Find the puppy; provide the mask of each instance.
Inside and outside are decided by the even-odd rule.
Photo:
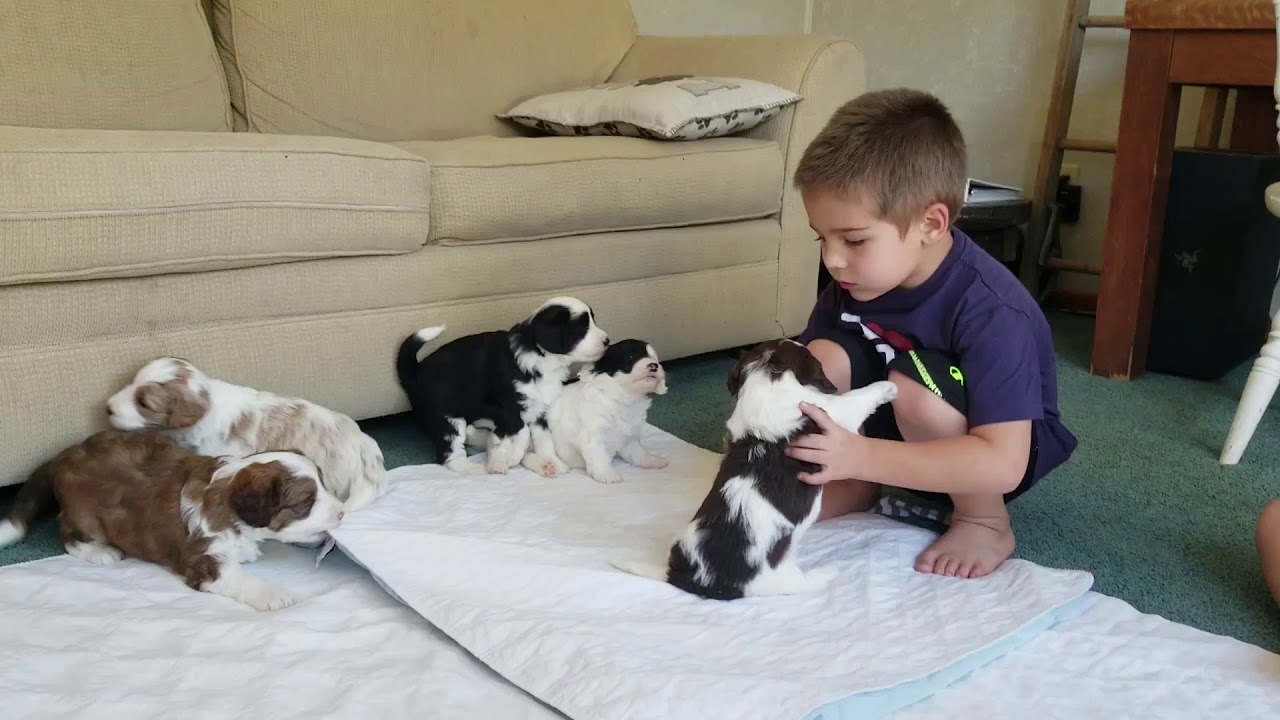
[[[69,554],[92,564],[109,565],[129,556],[168,568],[194,589],[225,596],[262,611],[289,606],[293,602],[285,592],[240,569],[240,564],[260,557],[259,541],[272,539],[288,543],[319,542],[342,521],[342,504],[322,486],[320,470],[308,458],[295,452],[264,452],[244,458],[217,458],[195,454],[163,432],[107,430],[66,449],[36,470],[18,493],[13,510],[0,525],[0,547],[19,541],[34,520],[52,505],[57,505],[61,539]]]
[[[316,463],[324,473],[325,487],[353,512],[378,498],[386,490],[386,473],[383,454],[375,440],[363,432],[352,418],[302,399],[288,398],[210,378],[188,361],[173,357],[158,357],[139,369],[132,382],[107,400],[108,424],[121,430],[157,429],[166,431],[180,443],[200,455],[240,457],[283,447],[296,448]]]
[[[709,599],[730,600],[751,596],[796,594],[822,589],[836,576],[833,568],[824,568],[804,573],[794,561],[802,536],[818,515],[823,489],[797,479],[799,472],[818,472],[817,466],[789,458],[784,450],[795,437],[817,431],[816,424],[798,409],[802,400],[821,407],[841,426],[855,433],[877,407],[897,397],[896,386],[884,380],[838,396],[816,358],[803,345],[787,340],[765,342],[743,355],[728,376],[727,385],[737,402],[727,424],[727,448],[711,490],[687,527],[671,546],[666,568],[629,562],[613,565],[628,572],[662,580],[686,591]]]
[[[461,337],[448,342],[419,360],[418,351],[445,331],[443,326],[423,329],[403,340],[397,357],[397,375],[419,424],[443,465],[456,472],[466,474],[503,473],[522,463],[545,476],[556,476],[568,467],[558,458],[546,419],[547,410],[560,393],[574,363],[596,362],[603,356],[609,337],[596,323],[592,309],[577,298],[559,297],[546,301],[536,311],[506,331],[492,331]],[[488,454],[485,468],[467,459],[466,448],[468,434],[478,441],[477,429],[486,429]]]
[[[611,463],[616,455],[637,468],[658,469],[667,466],[667,461],[648,452],[640,443],[640,433],[645,425],[652,394],[663,395],[668,391],[665,372],[652,347],[640,340],[628,339],[610,346],[599,361],[584,368],[575,381],[570,381],[549,409],[548,420],[557,455],[572,468],[585,469],[592,478],[601,483],[620,483],[622,479]]]

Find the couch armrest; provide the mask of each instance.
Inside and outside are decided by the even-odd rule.
[[[744,77],[772,83],[799,93],[804,99],[769,121],[747,132],[747,136],[776,141],[784,157],[783,195],[781,208],[782,242],[779,259],[777,320],[784,335],[792,336],[804,329],[815,298],[819,253],[798,192],[790,185],[794,170],[806,147],[839,106],[866,90],[864,58],[851,42],[837,37],[820,35],[768,35],[760,36],[639,37],[612,75],[610,81],[625,81],[661,75],[686,74]]]

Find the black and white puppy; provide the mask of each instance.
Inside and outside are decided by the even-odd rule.
[[[802,401],[821,407],[841,426],[856,433],[875,409],[897,397],[896,385],[884,380],[839,396],[816,359],[803,345],[787,340],[764,342],[743,355],[728,376],[727,385],[737,402],[727,424],[727,448],[712,487],[689,524],[671,546],[666,567],[636,563],[613,563],[621,570],[665,581],[687,592],[711,599],[730,600],[751,596],[798,594],[822,589],[836,576],[830,567],[803,572],[795,561],[802,535],[816,519],[821,505],[822,488],[797,479],[800,472],[816,472],[819,468],[786,456],[785,449],[796,436],[819,431],[815,423],[798,409]]]
[[[504,473],[521,462],[550,477],[568,469],[555,453],[554,443],[546,423],[546,412],[562,390],[572,364],[598,361],[608,346],[607,334],[596,324],[593,311],[587,304],[573,297],[555,297],[508,330],[479,333],[451,340],[419,361],[418,351],[444,331],[444,326],[425,328],[405,339],[399,349],[396,372],[416,418],[444,466],[463,474]],[[465,447],[469,429],[489,428],[487,462],[485,468],[468,459]]]
[[[640,340],[628,339],[611,345],[599,361],[584,368],[551,405],[548,422],[558,456],[572,468],[585,469],[594,480],[603,483],[619,483],[623,479],[611,464],[616,455],[635,467],[650,469],[666,468],[667,461],[648,452],[639,440],[646,423],[652,395],[663,395],[668,391],[665,372],[652,346]]]

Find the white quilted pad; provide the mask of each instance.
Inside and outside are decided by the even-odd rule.
[[[189,590],[180,579],[153,565],[131,560],[109,567],[94,566],[65,556],[0,569],[0,717],[28,720],[183,718],[266,718],[278,720],[430,718],[434,720],[553,720],[560,716],[501,679],[411,611],[392,599],[364,572],[339,553],[331,553],[316,570],[313,553],[268,542],[263,558],[246,569],[289,590],[297,604],[277,612],[259,613],[228,599]]]
[[[1124,601],[1090,592],[1081,601],[1085,606],[989,665],[980,668],[935,695],[892,716],[893,720],[942,720],[952,718],[981,718],[985,720],[1078,720],[1082,718],[1158,718],[1162,720],[1204,720],[1211,717],[1238,720],[1273,720],[1280,717],[1280,656],[1255,646],[1176,623],[1158,616],[1141,613]],[[831,715],[826,720],[843,720],[853,716]]]
[[[726,603],[699,599],[664,584],[616,571],[608,563],[618,557],[664,557],[669,541],[686,522],[709,488],[719,457],[650,427],[647,445],[672,461],[665,471],[643,471],[618,464],[626,482],[603,486],[580,474],[547,481],[521,469],[506,477],[461,477],[435,465],[394,469],[388,495],[349,519],[334,535],[340,546],[411,607],[513,683],[577,720],[731,717],[737,719],[851,716],[865,694],[884,712],[882,691],[915,681],[991,650],[1087,591],[1093,579],[1087,573],[1049,569],[1014,560],[986,579],[962,580],[919,574],[911,567],[934,535],[877,516],[859,515],[817,525],[806,536],[799,560],[802,567],[833,563],[841,574],[825,592],[809,596],[754,598]],[[899,693],[899,703],[918,699]]]

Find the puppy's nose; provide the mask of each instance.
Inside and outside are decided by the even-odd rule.
[[[603,340],[603,344],[606,348],[607,347],[609,346],[610,342],[609,338],[606,336]]]
[[[106,412],[108,416],[113,416],[114,412],[111,406],[107,405]]]
[[[341,511],[337,514],[337,520],[341,521],[344,517],[345,513]]]
[[[656,373],[659,369],[659,365],[656,363],[650,363],[648,366],[649,373],[650,372]]]

